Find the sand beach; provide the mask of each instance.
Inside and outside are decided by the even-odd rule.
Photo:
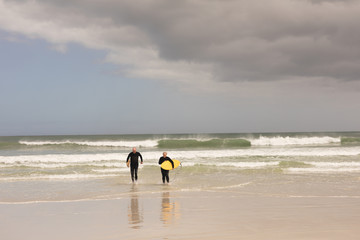
[[[245,187],[231,190],[187,191],[179,191],[170,186],[151,186],[151,191],[147,191],[148,186],[139,184],[135,185],[121,186],[122,190],[127,188],[127,192],[118,192],[117,196],[112,199],[94,199],[28,202],[18,203],[0,203],[1,239],[14,240],[26,239],[31,240],[61,239],[74,240],[85,239],[89,240],[114,239],[244,239],[252,239],[256,240],[267,239],[358,239],[360,232],[358,225],[360,218],[360,196],[292,196],[284,194],[263,194],[251,192]]]

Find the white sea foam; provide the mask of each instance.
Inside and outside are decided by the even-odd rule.
[[[218,161],[216,162],[203,160],[205,161],[189,162],[183,162],[182,161],[181,166],[186,167],[202,166],[221,167],[225,167],[244,168],[261,168],[271,166],[275,166],[279,164],[279,161],[258,162],[250,162],[252,161],[246,162],[226,162]]]
[[[53,140],[55,141],[47,140],[42,141],[38,140],[29,141],[31,140],[23,140],[19,141],[20,144],[32,146],[57,145],[64,145],[69,144],[82,146],[97,147],[124,147],[128,148],[135,147],[149,148],[153,148],[157,147],[158,143],[158,139],[150,139],[146,140],[133,141],[127,140],[105,140],[97,141],[75,140]],[[321,137],[292,137],[288,136],[284,137],[283,136],[271,137],[260,136],[259,138],[253,139],[248,139],[251,143],[252,146],[275,146],[308,145],[319,145],[339,143],[341,142],[341,137],[331,137],[327,136]],[[189,139],[201,141],[207,141],[212,139],[203,137],[201,138],[180,138],[175,140],[189,140]]]
[[[209,162],[205,164],[209,166],[225,167],[229,167],[244,168],[260,168],[270,166],[274,166],[279,164],[279,162],[278,161],[275,161],[271,162]]]
[[[63,141],[19,141],[20,144],[28,145],[33,146],[54,145],[60,145],[71,144],[83,146],[102,147],[125,147],[127,148],[136,147],[151,148],[156,147],[158,143],[157,140],[153,140],[133,141],[78,141],[67,140]]]
[[[339,167],[333,168],[327,168],[323,167],[325,168],[287,168],[285,172],[288,173],[324,173],[328,174],[339,173],[345,173],[356,172],[360,172],[360,168],[352,168],[348,167],[338,168]]]
[[[116,173],[122,172],[126,172],[130,171],[126,168],[117,168],[115,169],[92,169],[93,172],[102,173]]]
[[[46,180],[73,180],[88,179],[93,178],[91,179],[101,178],[116,177],[120,175],[116,174],[85,174],[76,173],[72,174],[68,174],[48,175],[36,175],[26,176],[10,177],[6,177],[0,178],[0,181],[17,181]]]
[[[22,167],[37,168],[46,169],[50,169],[63,168],[70,167],[83,166],[96,167],[117,168],[126,167],[125,162],[118,163],[110,162],[93,162],[73,163],[45,163],[39,162],[35,163],[31,163],[23,162],[25,163],[15,162],[17,163],[9,164],[1,164],[0,162],[0,168]]]
[[[357,172],[360,172],[360,162],[353,162],[355,161],[347,162],[316,162],[313,161],[309,162],[304,162],[313,166],[315,167],[305,168],[287,168],[286,171],[288,173],[331,173],[329,174],[336,173]]]
[[[247,183],[243,183],[234,185],[226,186],[218,187],[214,187],[211,189],[228,189],[239,188],[252,184],[252,182],[245,182]]]
[[[125,161],[127,154],[108,153],[106,154],[55,154],[35,155],[31,155],[9,156],[0,156],[0,163],[2,162],[7,164],[12,163],[41,163],[78,163],[95,162],[115,160],[123,159]]]
[[[357,156],[360,156],[360,146],[346,146],[337,145],[333,146],[264,146],[234,149],[230,149],[168,150],[169,157],[180,160],[184,169],[189,172],[202,170],[208,168],[210,172],[214,169],[225,169],[229,168],[241,170],[254,169],[282,168],[285,173],[293,174],[300,173],[306,174],[319,173],[331,174],[335,173],[354,172],[360,172],[360,162],[357,161]],[[0,181],[14,181],[37,180],[47,179],[48,180],[74,180],[90,178],[101,178],[126,175],[129,170],[126,166],[125,161],[128,155],[128,151],[110,152],[95,152],[92,150],[86,153],[80,153],[76,152],[65,154],[33,154],[40,151],[28,151],[26,155],[0,156]],[[139,166],[146,171],[153,171],[154,167],[158,167],[158,161],[160,156],[162,156],[162,151],[155,149],[146,149],[141,152],[145,163]],[[287,162],[292,160],[301,162],[307,166],[286,164],[278,164],[283,161]],[[20,151],[15,154],[20,154],[24,151]]]
[[[360,162],[353,162],[355,161],[347,162],[316,162],[312,161],[310,162],[305,162],[306,164],[310,164],[317,167],[333,167],[337,168],[346,167],[356,167],[360,168]]]
[[[321,147],[314,148],[310,147],[288,148],[276,147],[252,148],[228,150],[210,150],[188,151],[173,151],[168,154],[171,158],[182,160],[189,160],[192,162],[201,162],[201,159],[214,159],[221,158],[242,157],[261,156],[259,157],[296,156],[355,156],[360,155],[360,146],[355,147],[338,147],[334,148],[330,147]],[[87,163],[106,164],[111,161],[115,162],[119,161],[120,164],[124,163],[128,153],[104,153],[92,154],[88,154],[56,154],[34,155],[4,156],[0,156],[0,164],[5,164],[55,163],[69,163],[73,164],[78,163],[86,164]],[[156,163],[162,154],[160,151],[151,151],[147,152],[141,152],[145,163]]]
[[[299,145],[321,145],[326,144],[339,143],[341,142],[341,138],[325,137],[288,137],[290,136],[284,137],[267,137],[261,136],[257,139],[250,139],[251,145],[254,146],[278,146]]]

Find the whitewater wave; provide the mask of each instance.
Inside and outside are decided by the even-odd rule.
[[[44,180],[72,180],[93,179],[99,179],[111,177],[116,177],[120,175],[118,174],[83,174],[76,173],[72,174],[68,174],[48,175],[40,175],[22,176],[10,177],[0,178],[0,181],[6,181],[8,182],[15,181]]]
[[[104,140],[100,141],[90,140],[41,140],[43,141],[35,140],[21,140],[17,143],[21,145],[30,146],[70,146],[79,147],[83,146],[90,147],[111,147],[130,148],[134,147],[143,148],[179,149],[190,148],[205,148],[209,149],[230,148],[244,148],[254,146],[299,146],[318,145],[341,144],[357,142],[355,138],[347,138],[323,136],[324,137],[301,137],[279,136],[274,136],[270,137],[264,136],[259,136],[261,137],[251,139],[235,138],[224,139],[218,138],[211,138],[207,139],[201,138],[175,139],[151,139],[135,141],[129,140]]]
[[[283,148],[279,147],[267,148],[252,148],[228,150],[210,150],[188,151],[173,151],[167,153],[171,158],[183,160],[189,160],[197,162],[202,159],[248,157],[257,156],[261,157],[298,156],[355,156],[360,155],[360,146],[355,147],[340,147],[334,148],[328,147],[314,148],[308,147],[310,148]],[[0,163],[6,164],[19,163],[66,163],[85,163],[89,162],[114,161],[124,162],[128,155],[128,153],[104,153],[92,154],[58,154],[36,155],[3,156],[0,156]],[[156,162],[163,153],[160,151],[152,151],[148,152],[141,152],[145,163]]]
[[[244,168],[258,168],[270,166],[275,166],[279,164],[279,162],[278,161],[274,161],[272,162],[214,162],[202,163],[203,165],[221,167],[227,167]]]
[[[158,145],[158,141],[156,140],[131,141],[75,141],[71,140],[57,141],[25,141],[23,140],[18,142],[21,144],[31,146],[36,146],[57,145],[76,145],[80,146],[99,147],[121,147],[130,148],[134,147],[151,148],[155,147]]]
[[[337,168],[346,167],[356,167],[360,168],[360,162],[353,162],[355,161],[347,162],[316,162],[313,161],[309,162],[305,162],[308,164],[315,165],[313,166],[320,167],[339,167]]]
[[[287,169],[286,169],[285,173],[321,173],[326,174],[343,173],[349,173],[360,172],[360,168],[289,168]]]
[[[250,140],[252,146],[282,146],[303,145],[321,145],[328,144],[341,143],[341,139],[340,137],[336,138],[332,137],[288,137],[290,136],[282,137],[281,136],[275,137],[267,137],[261,136],[257,139],[254,139]]]
[[[45,163],[39,162],[6,164],[0,163],[0,169],[2,169],[0,176],[0,181],[16,181],[39,180],[78,180],[92,178],[106,178],[113,177],[128,176],[130,170],[126,166],[125,162],[103,161],[104,162],[64,163]],[[182,166],[179,171],[184,170],[187,174],[217,171],[269,171],[277,173],[294,174],[312,174],[317,173],[326,174],[349,173],[360,172],[360,162],[352,161],[324,161],[320,162],[316,161],[292,161],[288,160],[284,161],[279,160],[259,161],[254,161],[250,159],[241,161],[227,161],[216,159],[200,159],[197,161],[186,160],[182,162]],[[154,173],[159,166],[156,161],[140,164],[140,171],[145,171],[147,174]]]
[[[158,147],[161,148],[179,149],[188,148],[237,148],[250,147],[251,145],[250,141],[243,139],[210,139],[206,140],[204,139],[198,140],[200,139],[168,139],[166,140],[159,140],[158,143]]]

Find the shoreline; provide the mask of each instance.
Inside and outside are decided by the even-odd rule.
[[[358,225],[360,218],[360,206],[357,198],[336,198],[323,196],[311,197],[258,196],[234,191],[195,191],[189,192],[173,191],[165,186],[162,191],[152,193],[129,191],[122,199],[85,200],[62,202],[42,202],[30,204],[0,204],[2,231],[0,235],[2,239],[26,239],[30,240],[61,239],[73,240],[78,239],[186,239],[237,239],[241,238],[258,240],[263,239],[276,239],[280,240],[291,239],[357,239],[360,232]]]

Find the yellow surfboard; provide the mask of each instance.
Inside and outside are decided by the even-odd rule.
[[[172,166],[171,162],[167,160],[168,161],[165,161],[160,165],[162,169],[163,168],[165,170],[171,170],[173,169]],[[174,164],[174,169],[178,167],[180,165],[180,161],[176,160],[177,159],[172,159],[172,160]]]

